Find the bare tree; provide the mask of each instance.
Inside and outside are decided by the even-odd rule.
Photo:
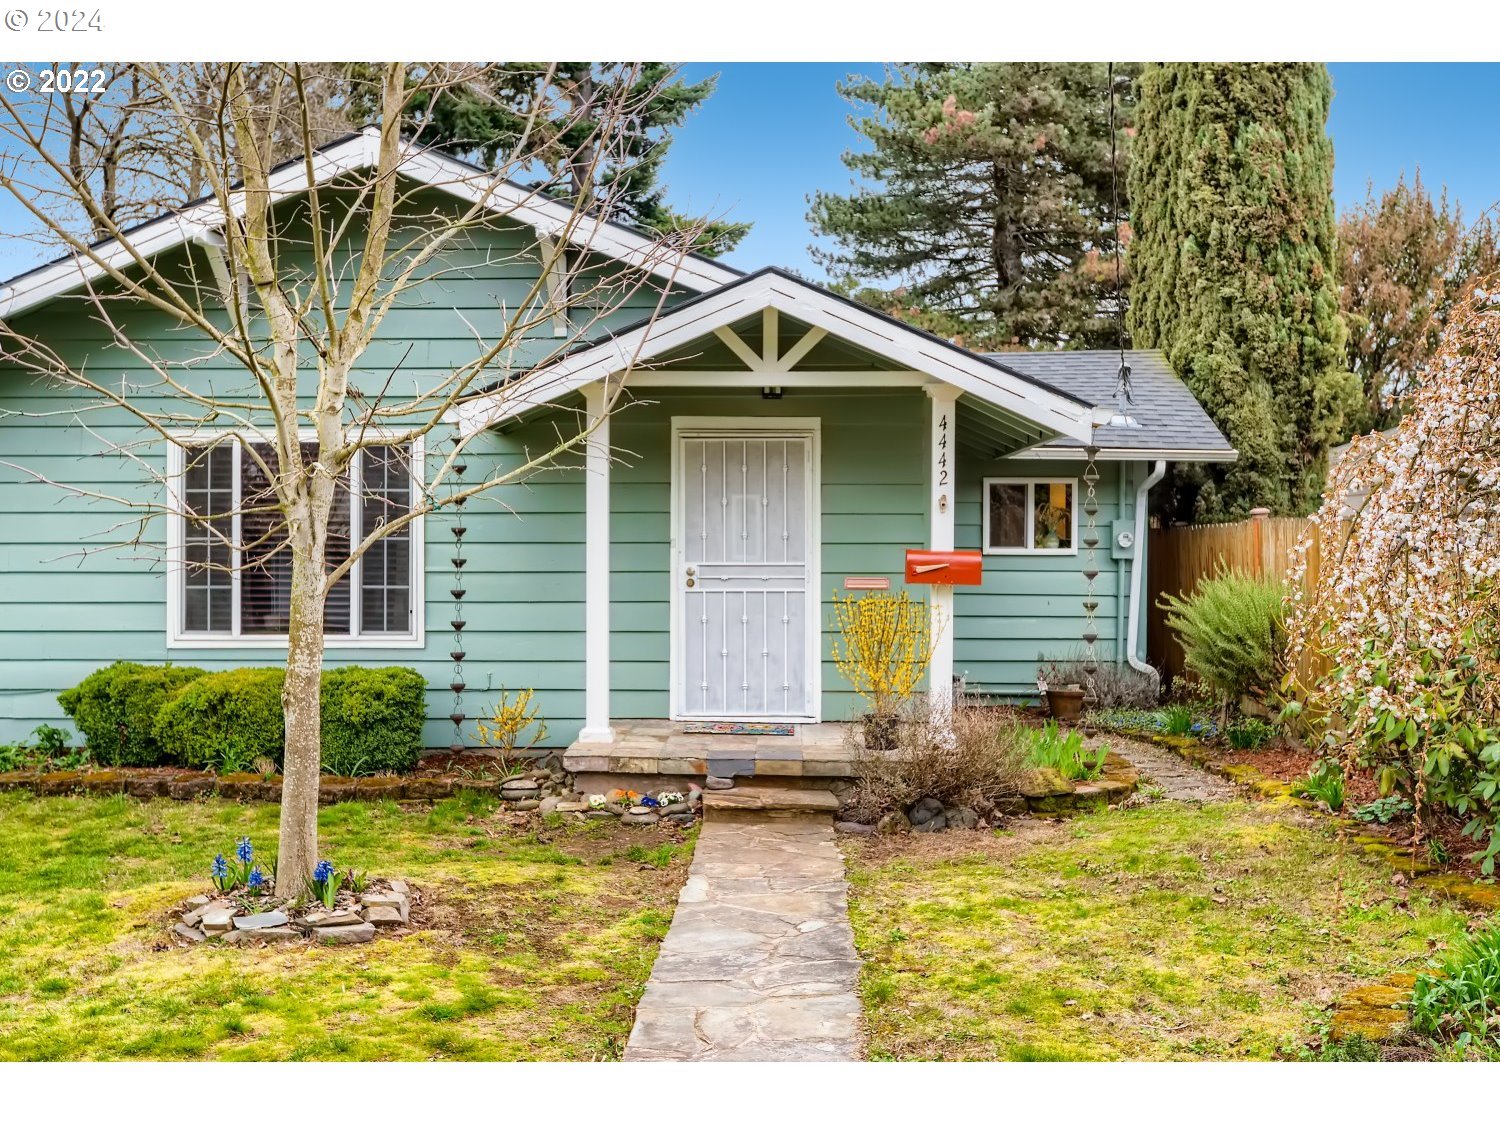
[[[71,114],[0,95],[0,123],[9,143],[0,183],[72,257],[85,287],[71,299],[148,373],[141,379],[111,379],[16,318],[0,324],[0,360],[67,388],[66,420],[89,427],[100,415],[132,421],[141,437],[111,446],[156,486],[148,499],[48,481],[77,495],[120,505],[124,512],[110,547],[164,550],[151,525],[175,510],[204,549],[178,565],[200,574],[289,561],[284,770],[278,874],[294,892],[306,883],[317,859],[316,817],[320,766],[320,682],[330,593],[372,547],[404,533],[414,521],[568,460],[590,438],[591,423],[555,427],[555,441],[507,467],[492,464],[471,478],[455,472],[475,434],[453,427],[460,402],[484,388],[504,396],[525,390],[524,371],[592,336],[600,320],[644,288],[660,301],[697,230],[675,231],[607,269],[590,247],[611,207],[609,198],[549,205],[554,221],[521,251],[533,279],[493,333],[471,324],[472,352],[448,370],[411,380],[371,350],[393,308],[443,303],[443,280],[464,268],[447,260],[458,250],[491,264],[517,258],[484,233],[521,222],[537,227],[537,204],[553,184],[519,190],[503,173],[528,174],[538,166],[523,134],[496,175],[434,160],[400,131],[413,98],[427,104],[457,77],[472,79],[472,70],[444,65],[384,64],[360,76],[380,122],[368,160],[329,171],[316,143],[327,116],[328,84],[299,65],[162,67],[145,64],[130,73],[126,135],[171,138],[175,166],[195,168],[209,201],[176,216],[198,232],[184,264],[153,255],[148,226],[131,230],[120,219],[145,203],[117,198],[126,181],[169,205],[179,194],[137,164],[111,184],[58,153],[56,130],[71,128]],[[227,509],[188,502],[158,453],[175,446],[187,468],[227,440],[264,480],[264,487]],[[356,536],[340,543],[334,513],[348,502],[352,467],[360,456],[411,461],[418,498],[389,506]],[[169,359],[131,330],[135,311],[153,309],[202,345],[200,359]],[[218,387],[196,369],[227,360],[247,375],[242,389]],[[580,108],[596,118],[627,117],[633,106],[620,101]],[[93,243],[49,203],[60,200],[85,218]],[[606,127],[584,160],[614,160]],[[433,203],[433,166],[454,178],[439,204]],[[291,142],[299,157],[288,167],[276,165]],[[402,175],[420,163],[426,178]]]

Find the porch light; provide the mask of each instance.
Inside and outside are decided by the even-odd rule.
[[[781,386],[763,386],[761,390],[762,399],[773,400],[780,400],[783,396],[783,391]]]

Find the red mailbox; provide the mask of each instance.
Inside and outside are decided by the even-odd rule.
[[[976,550],[935,551],[931,550],[907,549],[905,556],[905,581],[909,584],[921,583],[939,585],[980,585],[982,581],[982,553]]]

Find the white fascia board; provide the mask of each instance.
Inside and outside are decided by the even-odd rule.
[[[1229,463],[1237,460],[1238,452],[1234,450],[1183,449],[1159,447],[1129,448],[1100,448],[1095,460],[1113,461],[1166,460],[1178,462]],[[1014,458],[1041,460],[1086,460],[1086,450],[1074,447],[1036,446],[1006,456]]]
[[[476,401],[489,403],[485,412],[464,412],[465,421],[494,425],[578,390],[586,384],[638,365],[769,306],[918,372],[954,386],[1059,435],[1087,442],[1093,434],[1093,409],[998,368],[978,356],[970,356],[852,306],[828,294],[776,274],[768,274],[698,300],[678,312],[667,312],[654,322],[539,369],[496,394]],[[776,376],[767,374],[764,381],[776,383]]]
[[[491,209],[547,235],[564,238],[579,248],[622,261],[697,293],[737,281],[741,274],[611,224],[576,214],[570,206],[542,197],[442,155],[406,145],[398,172],[470,203],[482,201]],[[115,239],[91,251],[80,253],[18,277],[0,291],[0,318],[7,318],[106,274],[109,268],[122,269],[134,263],[135,255]],[[209,200],[137,227],[128,236],[139,257],[147,258],[173,248],[223,224],[223,212],[217,200]],[[378,163],[379,131],[371,129],[313,155],[313,181],[321,185],[343,174],[371,167]],[[268,181],[273,203],[306,191],[310,185],[303,161],[281,167]],[[243,191],[232,193],[229,208],[235,216],[243,215]]]

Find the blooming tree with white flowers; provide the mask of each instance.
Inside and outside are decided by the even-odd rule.
[[[1500,520],[1500,294],[1500,276],[1470,289],[1455,308],[1430,371],[1393,432],[1357,438],[1329,476],[1323,505],[1298,551],[1289,618],[1288,665],[1306,668],[1325,660],[1332,672],[1297,684],[1308,714],[1320,718],[1348,763],[1377,769],[1384,789],[1406,788],[1419,804],[1439,802],[1468,817],[1471,836],[1491,835],[1487,863],[1494,863],[1500,792]],[[1314,581],[1307,582],[1307,551],[1316,537],[1322,558]]]

